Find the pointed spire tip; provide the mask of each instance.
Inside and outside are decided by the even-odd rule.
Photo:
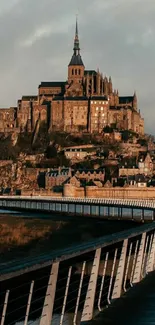
[[[76,13],[76,24],[75,37],[77,36],[78,38],[78,15]]]

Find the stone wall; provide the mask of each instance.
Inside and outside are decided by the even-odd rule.
[[[155,189],[154,187],[150,188],[144,188],[142,189],[134,187],[133,188],[127,187],[129,188],[114,187],[116,188],[98,188],[91,186],[90,187],[86,187],[86,196],[89,197],[93,197],[102,198],[100,197],[107,198],[115,198],[134,199],[154,199],[155,197]]]
[[[81,197],[100,198],[111,198],[116,199],[114,198],[129,199],[155,199],[155,187],[145,188],[130,187],[124,188],[118,187],[112,188],[114,187],[108,188],[99,188],[95,186],[90,186],[85,188],[81,187],[79,188],[69,184],[64,185],[64,196],[67,197]]]
[[[64,187],[63,195],[66,197],[85,197],[85,191],[84,187],[77,187],[73,185],[69,184],[65,184]]]

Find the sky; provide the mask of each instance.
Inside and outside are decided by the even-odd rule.
[[[36,0],[0,0],[0,87],[1,91],[0,102],[0,108],[16,106],[17,100],[23,95],[36,95],[38,86],[41,81],[62,81],[67,79],[67,67],[72,54],[76,14],[78,14],[79,32],[82,59],[85,65],[86,69],[98,69],[105,75],[112,77],[114,88],[119,90],[120,95],[132,95],[136,90],[138,99],[138,106],[142,115],[145,119],[145,132],[155,134],[154,124],[155,118],[155,79],[155,0]]]

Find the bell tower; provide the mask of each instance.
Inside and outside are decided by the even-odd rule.
[[[84,75],[84,69],[85,69],[80,53],[80,48],[78,30],[78,22],[76,18],[76,23],[75,34],[74,43],[73,54],[70,62],[68,66],[68,83],[70,84],[74,82],[77,83],[82,83],[82,82]]]

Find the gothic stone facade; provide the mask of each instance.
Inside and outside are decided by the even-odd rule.
[[[134,131],[140,134],[144,134],[144,121],[138,110],[136,93],[132,96],[121,97],[119,92],[113,89],[112,79],[105,77],[97,70],[86,70],[81,57],[80,52],[77,21],[76,28],[73,53],[71,60],[68,66],[68,78],[66,82],[41,82],[38,88],[38,96],[23,96],[18,102],[17,107],[13,108],[0,110],[0,132],[9,132],[15,130],[19,132],[27,131],[32,132],[35,128],[36,124],[39,120],[47,123],[49,131],[81,132],[102,133],[104,126],[114,126],[121,130],[125,129]]]

